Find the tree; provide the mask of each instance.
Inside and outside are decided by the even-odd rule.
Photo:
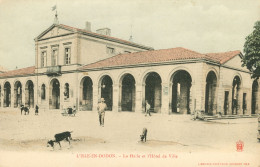
[[[242,60],[242,66],[246,66],[252,73],[251,77],[254,79],[258,79],[260,76],[260,21],[257,21],[254,26],[254,29],[252,33],[246,37],[246,41],[244,45],[244,56]]]

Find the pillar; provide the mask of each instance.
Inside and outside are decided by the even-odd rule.
[[[144,100],[143,97],[143,93],[142,95],[143,88],[142,84],[138,83],[136,85],[136,91],[135,106],[135,111],[136,113],[140,113],[144,112],[144,110],[142,106],[143,100]]]
[[[169,108],[169,98],[170,100],[169,95],[169,89],[170,91],[169,86],[170,85],[166,83],[162,83],[162,89],[161,96],[162,94],[161,99],[161,113],[164,114],[168,114],[170,113]]]
[[[113,102],[112,105],[113,103],[112,107],[112,111],[114,112],[118,112],[119,97],[119,84],[117,83],[115,84],[113,84],[113,89],[112,87],[113,91],[112,90],[113,94]]]

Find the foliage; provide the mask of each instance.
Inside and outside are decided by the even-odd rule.
[[[260,21],[257,21],[254,26],[254,29],[252,33],[246,37],[246,41],[244,45],[244,56],[242,60],[242,66],[246,66],[252,73],[252,78],[257,79],[260,77]]]

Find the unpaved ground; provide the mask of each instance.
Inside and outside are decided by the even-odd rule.
[[[237,156],[244,154],[243,157],[255,159],[260,156],[260,143],[256,140],[257,130],[257,118],[250,118],[227,120],[221,120],[208,122],[198,121],[192,121],[190,115],[170,115],[154,114],[150,118],[138,113],[120,113],[106,112],[105,123],[105,127],[100,127],[98,121],[98,117],[96,112],[79,112],[75,117],[63,116],[58,111],[40,111],[39,117],[32,114],[28,115],[20,115],[19,109],[11,111],[0,111],[0,145],[1,151],[0,155],[12,153],[37,153],[50,154],[54,153],[58,154],[63,153],[69,154],[88,153],[98,153],[102,152],[117,153],[117,152],[124,153],[138,152],[147,153],[156,153],[169,152],[177,154],[207,155],[208,154],[237,154],[236,147],[236,142],[240,140],[244,142],[244,149],[242,153]],[[71,146],[65,141],[61,142],[62,148],[60,149],[56,144],[54,150],[46,146],[47,141],[54,138],[54,134],[64,131],[72,131],[72,137]],[[139,137],[144,126],[148,129],[148,141],[145,143],[139,142]],[[121,159],[121,154],[116,156]]]

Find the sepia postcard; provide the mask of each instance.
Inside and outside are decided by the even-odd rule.
[[[260,80],[254,76],[254,71],[247,66],[245,59],[249,47],[254,42],[249,35],[259,40],[260,0],[124,0],[54,0],[0,0],[0,167],[35,167],[107,166],[114,167],[129,166],[226,167],[260,167]],[[259,54],[252,58],[259,64]],[[259,49],[259,44],[254,46]]]

